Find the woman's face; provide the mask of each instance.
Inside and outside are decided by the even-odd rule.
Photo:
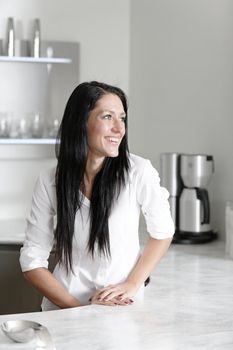
[[[88,144],[89,149],[88,156],[97,158],[112,157],[117,157],[119,152],[119,147],[123,137],[125,134],[125,119],[126,115],[120,98],[116,94],[107,93],[100,98],[97,102],[94,109],[90,112],[87,124],[87,128]]]

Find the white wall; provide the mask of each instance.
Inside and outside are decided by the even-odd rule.
[[[233,198],[233,107],[232,103],[233,83],[233,72],[232,68],[233,60],[233,27],[232,23],[233,5],[232,0],[167,0],[132,0],[131,5],[131,46],[130,89],[130,137],[131,150],[151,158],[156,167],[159,168],[159,156],[160,152],[203,153],[213,154],[215,161],[215,173],[209,188],[212,205],[212,224],[219,230],[222,238],[224,234],[224,221],[225,201]]]
[[[80,43],[81,56],[80,59],[80,80],[83,81],[96,79],[97,80],[104,81],[119,85],[126,91],[128,91],[129,79],[129,22],[130,0],[120,0],[116,1],[112,0],[58,0],[60,1],[52,0],[47,1],[35,0],[0,0],[0,38],[4,38],[6,31],[6,23],[7,17],[11,16],[15,18],[17,32],[17,36],[24,39],[28,39],[31,35],[32,20],[37,17],[41,19],[41,25],[42,39],[47,40],[76,41]]]
[[[51,0],[47,1],[33,0],[0,0],[0,38],[5,39],[7,18],[14,17],[17,39],[30,39],[32,32],[32,25],[34,18],[40,17],[42,40],[78,42],[80,46],[79,81],[77,75],[77,84],[82,81],[97,80],[103,81],[118,85],[128,93],[129,87],[129,38],[130,0],[120,0],[116,1],[110,0],[74,0]],[[55,163],[53,150],[51,146],[0,146],[0,219],[24,218],[27,214],[30,206],[32,189],[36,178],[41,168],[48,167]],[[1,82],[8,77],[7,70],[4,75],[4,78],[1,73]],[[27,94],[27,92],[19,89],[18,93]],[[3,103],[0,95],[0,110]]]

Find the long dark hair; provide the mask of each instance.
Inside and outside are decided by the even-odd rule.
[[[88,252],[94,257],[96,243],[98,248],[98,253],[111,257],[110,247],[108,221],[112,206],[120,192],[126,181],[130,165],[129,165],[127,133],[127,100],[123,91],[116,87],[106,84],[93,81],[83,83],[77,86],[70,96],[66,106],[58,135],[56,147],[56,153],[58,161],[56,171],[57,220],[57,225],[55,230],[56,252],[59,263],[64,263],[67,271],[72,268],[72,244],[74,232],[74,225],[76,212],[80,209],[83,200],[83,196],[79,189],[84,188],[84,174],[86,166],[88,148],[87,137],[87,123],[90,112],[93,110],[98,100],[105,94],[111,93],[117,95],[121,100],[126,115],[125,126],[126,131],[119,147],[119,155],[113,158],[106,157],[100,170],[94,180],[90,202],[90,231],[88,245]]]

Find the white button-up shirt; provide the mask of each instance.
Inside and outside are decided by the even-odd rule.
[[[163,239],[171,237],[174,233],[174,226],[171,216],[168,200],[169,194],[167,190],[160,186],[160,180],[157,172],[153,167],[150,161],[131,154],[130,159],[131,166],[129,174],[129,180],[114,204],[109,219],[109,234],[111,255],[109,259],[95,251],[94,260],[87,250],[87,244],[89,236],[90,219],[89,214],[90,202],[85,196],[81,209],[76,213],[73,243],[73,267],[74,273],[70,272],[67,274],[62,264],[56,266],[53,274],[67,290],[83,304],[88,303],[89,298],[95,291],[108,285],[123,282],[134,267],[140,255],[139,236],[139,219],[141,210],[145,218],[148,233],[155,239]],[[31,211],[27,222],[26,237],[24,245],[21,249],[20,262],[22,271],[27,271],[41,267],[48,268],[48,258],[54,244],[54,221],[56,213],[55,170],[54,168],[41,173],[36,183],[33,195]],[[43,311],[58,308],[44,297],[42,305]],[[138,297],[143,293],[143,287],[138,291]]]

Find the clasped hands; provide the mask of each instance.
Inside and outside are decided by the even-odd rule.
[[[137,289],[132,283],[128,282],[123,282],[125,283],[121,283],[114,285],[110,285],[100,290],[97,290],[93,296],[90,299],[91,304],[98,304],[102,305],[115,306],[119,305],[124,306],[130,305],[134,302],[133,301],[132,297],[136,294]]]

